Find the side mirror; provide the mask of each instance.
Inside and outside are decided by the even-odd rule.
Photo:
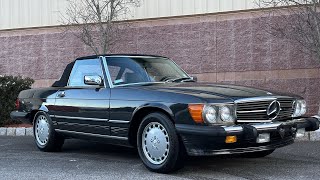
[[[199,79],[195,76],[191,76],[191,79],[195,81],[196,83],[198,80]]]
[[[96,85],[101,86],[103,85],[103,81],[101,77],[97,75],[88,75],[84,76],[84,84],[89,85]]]

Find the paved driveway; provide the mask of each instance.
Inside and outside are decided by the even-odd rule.
[[[31,137],[0,137],[0,179],[165,179],[167,180],[172,179],[176,180],[181,179],[320,179],[320,142],[299,142],[291,146],[276,150],[273,154],[268,157],[260,159],[250,159],[230,157],[189,158],[186,163],[185,168],[175,173],[168,175],[158,174],[149,172],[142,164],[136,152],[129,148],[118,147],[76,140],[67,140],[62,152],[56,153],[45,153],[37,150]]]

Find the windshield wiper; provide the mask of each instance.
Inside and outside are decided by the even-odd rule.
[[[182,78],[169,79],[165,81],[167,82],[180,82],[191,81],[195,82],[192,78],[188,77],[184,77]]]
[[[161,84],[166,82],[139,82],[137,83],[133,83],[123,84],[115,85],[116,87],[131,86],[139,85],[144,86],[155,84]]]

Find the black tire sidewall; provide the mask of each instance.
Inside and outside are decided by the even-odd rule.
[[[180,151],[178,135],[177,134],[174,126],[170,119],[165,115],[161,113],[151,113],[145,117],[140,125],[138,130],[137,141],[137,147],[139,155],[146,167],[150,170],[155,172],[166,173],[173,171],[174,171],[176,166],[179,159],[179,151]],[[142,134],[144,130],[145,127],[152,122],[157,122],[163,125],[167,132],[169,136],[169,144],[170,142],[169,153],[167,159],[162,163],[158,165],[154,164],[151,163],[145,156],[142,147]]]

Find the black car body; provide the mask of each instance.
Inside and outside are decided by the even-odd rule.
[[[18,98],[18,105],[17,110],[11,113],[12,119],[21,119],[34,124],[35,137],[37,146],[42,150],[47,151],[57,150],[61,148],[65,138],[78,138],[134,147],[138,147],[139,153],[144,163],[150,170],[160,172],[169,172],[180,167],[183,152],[193,156],[228,154],[240,153],[248,156],[261,157],[270,154],[274,149],[291,144],[297,136],[302,135],[306,131],[313,131],[319,129],[319,119],[305,116],[305,103],[301,97],[296,95],[277,93],[241,86],[201,83],[196,82],[179,68],[171,61],[166,58],[158,56],[134,55],[104,55],[79,58],[67,66],[61,79],[48,88],[32,89],[21,92]],[[175,77],[164,76],[160,77],[157,71],[161,71],[164,74],[175,74]],[[137,77],[144,73],[141,69],[146,70],[147,76]],[[101,68],[97,73],[97,68]]]

